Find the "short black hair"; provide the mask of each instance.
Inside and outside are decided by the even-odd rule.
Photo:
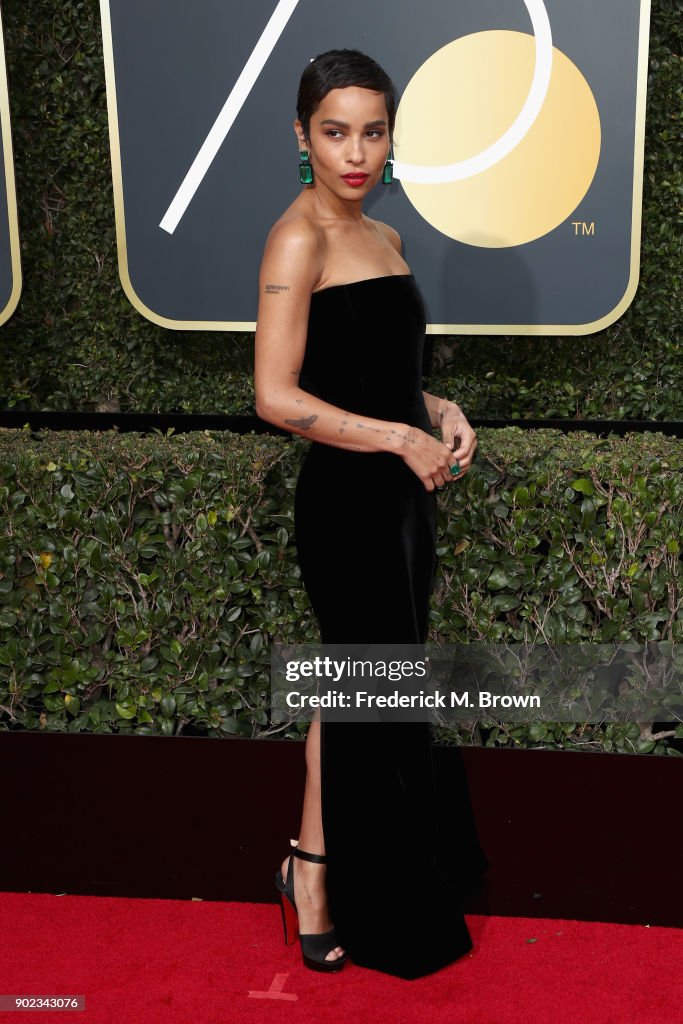
[[[326,51],[314,58],[305,69],[301,77],[297,100],[297,115],[302,125],[306,139],[310,137],[310,120],[324,98],[333,89],[354,86],[384,93],[388,116],[389,137],[393,137],[397,102],[395,88],[390,78],[376,61],[356,49],[338,49]]]

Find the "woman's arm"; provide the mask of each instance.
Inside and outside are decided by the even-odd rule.
[[[426,392],[422,392],[432,426],[440,430],[442,440],[452,452],[454,460],[458,461],[460,468],[459,476],[468,470],[474,455],[477,445],[476,435],[466,418],[461,408],[455,403],[447,399],[438,397]]]
[[[433,428],[441,428],[443,417],[449,406],[453,407],[451,411],[463,413],[457,404],[447,399],[438,397],[423,391],[423,395],[430,418],[431,424]]]
[[[420,429],[406,424],[357,415],[317,398],[299,387],[299,377],[304,355],[311,294],[322,273],[322,245],[313,226],[301,217],[276,225],[267,241],[259,281],[259,303],[255,358],[256,411],[259,416],[277,426],[316,441],[349,450],[363,452],[386,451],[400,455],[420,478],[428,491],[450,479],[449,462],[452,454],[445,444]]]

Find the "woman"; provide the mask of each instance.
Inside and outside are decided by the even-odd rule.
[[[435,567],[435,490],[461,478],[470,468],[477,437],[457,404],[420,391],[425,320],[424,307],[395,230],[363,214],[363,201],[379,180],[390,181],[396,98],[391,80],[373,60],[355,50],[333,50],[316,57],[302,73],[295,124],[303,190],[269,232],[261,269],[255,369],[257,415],[312,440],[298,479],[295,506],[296,541],[303,579],[320,626],[322,643],[424,643]],[[339,970],[350,956],[354,963],[408,978],[424,975],[459,957],[472,946],[462,914],[453,858],[444,861],[444,837],[452,823],[452,806],[445,829],[439,823],[439,794],[432,761],[429,723],[339,723],[312,721],[306,744],[307,776],[299,841],[275,877],[281,894],[286,941],[294,941],[298,928],[305,964],[317,970]]]

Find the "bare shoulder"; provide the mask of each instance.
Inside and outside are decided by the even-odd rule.
[[[297,302],[310,295],[319,280],[323,265],[325,248],[321,230],[309,216],[290,208],[272,227],[266,242],[259,277],[259,290],[261,298],[268,295],[288,296]]]
[[[402,243],[398,231],[389,225],[376,219],[373,223],[381,234],[383,234],[400,255],[402,252]]]
[[[308,259],[315,260],[324,250],[324,239],[320,228],[313,219],[304,214],[287,211],[272,227],[267,238],[264,254],[264,259]]]

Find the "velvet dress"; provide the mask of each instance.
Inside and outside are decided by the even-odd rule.
[[[405,978],[416,978],[434,971],[464,955],[473,945],[463,916],[463,900],[486,863],[476,839],[464,772],[450,767],[447,779],[434,760],[429,722],[329,722],[321,719],[321,794],[328,902],[339,940],[354,963]],[[429,601],[435,574],[436,499],[397,453],[355,452],[312,441],[300,468],[295,498],[295,535],[302,578],[319,624],[322,644],[421,644],[426,641]],[[422,393],[422,362],[425,327],[425,307],[412,274],[382,276],[325,288],[312,294],[305,354],[299,381],[301,388],[350,413],[432,429]]]

